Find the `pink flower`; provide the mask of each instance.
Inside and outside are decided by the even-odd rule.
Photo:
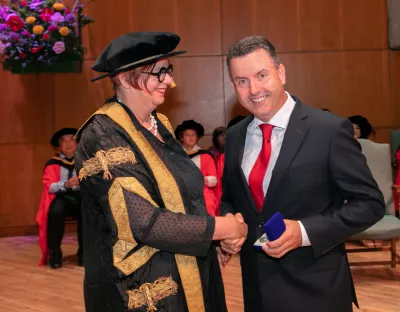
[[[48,28],[48,30],[51,32],[59,30],[58,29],[58,27],[54,25],[50,25]]]
[[[48,40],[50,36],[48,33],[45,33],[42,37],[43,40]]]
[[[40,15],[40,17],[43,21],[48,22],[50,22],[53,11],[49,8],[45,8]]]
[[[64,20],[65,20],[63,15],[58,12],[54,13],[51,17],[51,22],[54,24],[58,24],[64,22]]]
[[[24,7],[28,4],[27,1],[21,1],[19,5],[22,7]]]
[[[25,36],[30,36],[30,35],[29,31],[25,30],[23,30],[21,34]]]
[[[64,42],[60,41],[59,41],[55,42],[55,43],[52,48],[53,50],[56,54],[60,54],[64,52],[65,50],[65,46]]]

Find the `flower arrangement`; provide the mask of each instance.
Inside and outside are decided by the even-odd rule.
[[[71,11],[59,0],[13,0],[10,6],[0,6],[0,57],[4,64],[4,68],[10,69],[15,65],[22,68],[35,67],[37,72],[39,68],[45,66],[50,67],[56,63],[82,61],[84,55],[85,49],[82,45],[80,35],[82,27],[94,21],[82,13],[83,9],[83,3],[79,0],[76,1]]]

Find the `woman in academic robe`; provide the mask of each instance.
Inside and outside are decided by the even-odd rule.
[[[167,312],[220,312],[227,311],[216,247],[212,244],[213,240],[244,238],[247,234],[247,225],[237,216],[213,217],[207,214],[203,196],[203,176],[174,137],[173,130],[166,116],[156,113],[156,109],[163,104],[168,88],[174,86],[173,67],[168,58],[185,52],[174,51],[180,40],[176,34],[163,32],[138,32],[126,34],[112,41],[103,51],[92,67],[94,71],[104,73],[91,81],[109,77],[116,93],[81,127],[77,135],[78,145],[75,162],[79,177],[82,196],[84,257],[85,263],[84,293],[86,312],[152,311]],[[221,256],[223,265],[227,259]]]
[[[220,214],[219,209],[219,199],[217,195],[218,175],[215,161],[212,155],[208,150],[204,149],[197,145],[198,141],[204,134],[204,127],[199,123],[193,120],[186,120],[176,128],[175,133],[176,137],[180,140],[184,149],[192,160],[200,170],[204,177],[204,198],[207,210],[208,213],[212,216],[217,216]]]

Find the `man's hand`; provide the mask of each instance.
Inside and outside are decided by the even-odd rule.
[[[220,248],[222,247],[217,247],[216,249],[218,254],[219,260],[220,258],[220,262],[222,266],[223,267],[227,266],[226,265],[230,260],[232,256],[232,255],[225,252]]]
[[[79,181],[77,176],[73,176],[73,177],[66,181],[64,186],[67,188],[72,188],[74,186],[79,186]]]
[[[302,243],[302,235],[300,227],[298,221],[285,219],[284,221],[286,225],[286,229],[279,239],[275,240],[276,241],[267,242],[265,246],[262,247],[263,251],[270,256],[276,258],[280,258],[290,251],[299,247]]]
[[[221,246],[222,250],[231,255],[236,254],[241,250],[241,248],[245,241],[247,236],[247,232],[246,230],[246,235],[240,238],[236,239],[228,239],[221,241]],[[233,217],[235,217],[237,221],[241,224],[245,223],[244,222],[243,216],[239,213],[238,213]],[[230,215],[232,214],[226,214],[228,215],[226,216]]]

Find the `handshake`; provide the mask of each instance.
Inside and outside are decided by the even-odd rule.
[[[235,215],[229,213],[223,217],[216,217],[216,222],[214,235],[213,240],[220,240],[220,247],[216,248],[220,257],[223,267],[228,263],[232,255],[236,254],[239,252],[247,237],[248,228],[246,223],[244,221],[243,217],[239,212]]]

